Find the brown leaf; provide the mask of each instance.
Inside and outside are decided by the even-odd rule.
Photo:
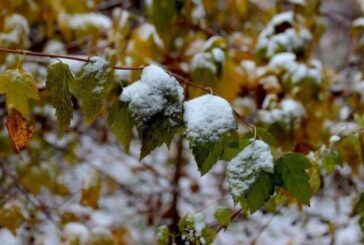
[[[18,153],[29,143],[32,138],[34,134],[34,126],[28,123],[25,117],[18,111],[14,109],[9,112],[6,124],[6,126],[10,136],[12,142],[16,152]]]

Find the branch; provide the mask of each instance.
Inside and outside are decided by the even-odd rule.
[[[86,57],[72,55],[62,54],[57,54],[41,52],[37,52],[25,50],[18,49],[0,48],[0,53],[17,54],[25,56],[33,56],[53,58],[59,58],[79,61],[82,62],[90,62],[90,57],[84,58]],[[183,77],[173,72],[167,71],[169,75],[175,77],[179,82],[184,84],[187,86],[194,87],[213,95],[214,93],[211,87],[207,87],[194,83]],[[256,131],[256,127],[251,123],[243,118],[237,111],[233,110],[235,117],[243,123],[250,129]],[[139,67],[119,66],[114,66],[113,69],[116,70],[124,70],[141,71],[148,65],[137,66]]]

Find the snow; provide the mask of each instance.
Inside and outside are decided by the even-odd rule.
[[[160,48],[164,47],[164,44],[162,40],[159,36],[157,31],[154,25],[147,23],[143,23],[137,30],[137,31],[140,37],[143,41],[147,41],[151,38],[157,46],[162,47]]]
[[[341,140],[340,136],[336,135],[332,135],[329,140],[331,142],[329,143],[333,143],[332,144],[337,142]]]
[[[205,95],[189,101],[184,104],[185,113],[184,114],[184,119],[186,123],[186,133],[187,137],[191,138],[199,142],[211,141],[215,142],[220,140],[221,136],[225,134],[230,132],[236,128],[236,124],[234,118],[232,109],[229,103],[224,99],[220,97],[211,95]]]
[[[230,187],[230,190],[233,196],[237,197],[241,197],[248,191],[251,186],[257,179],[261,171],[265,171],[273,174],[273,157],[270,150],[269,146],[264,142],[260,140],[253,141],[246,147],[233,159],[229,163],[227,169],[227,176]]]
[[[290,3],[299,5],[304,6],[307,4],[306,1],[307,0],[289,0]]]
[[[176,79],[170,75],[157,65],[149,65],[142,70],[141,80],[135,82],[124,89],[120,97],[122,101],[129,103],[129,108],[137,122],[145,122],[158,113],[163,112],[165,116],[171,117],[172,116],[182,112],[183,107],[182,104],[184,97],[183,90]],[[171,96],[176,103],[171,103],[170,98]]]
[[[13,30],[17,30],[21,29],[25,34],[25,35],[29,35],[30,31],[29,25],[27,19],[23,16],[19,14],[13,14],[8,18],[6,20],[6,24],[5,24],[7,28]]]
[[[218,48],[214,48],[212,51],[213,58],[218,62],[222,64],[226,63],[225,62],[225,54],[222,49]]]
[[[282,100],[278,108],[274,108],[274,109],[270,111],[268,110],[262,110],[258,111],[258,119],[259,121],[267,124],[271,124],[279,122],[282,122],[289,126],[293,123],[294,124],[293,126],[297,127],[306,113],[304,108],[302,104],[300,102],[293,99],[288,98],[283,100]]]
[[[44,50],[44,52],[49,53],[58,53],[62,54],[66,52],[65,45],[63,42],[55,40],[51,40],[46,43]]]
[[[360,18],[355,19],[352,24],[354,27],[364,27],[364,17],[360,17]]]
[[[292,81],[293,84],[298,84],[306,79],[311,79],[315,84],[320,84],[322,80],[322,64],[316,60],[312,60],[309,66],[303,63],[296,62],[296,54],[289,52],[282,52],[284,53],[279,53],[273,56],[268,65],[269,72],[270,70],[277,74],[284,73],[283,79]]]
[[[87,239],[89,235],[89,229],[84,225],[80,223],[75,222],[71,222],[66,224],[63,231],[65,236],[69,241],[76,240],[78,239],[81,243],[81,244],[85,242]]]
[[[105,70],[109,65],[109,64],[106,60],[102,58],[97,56],[94,56],[90,58],[89,61],[84,67],[85,72],[90,73],[103,73]]]
[[[110,18],[105,15],[97,13],[84,13],[86,14],[81,14],[67,15],[66,18],[71,29],[76,30],[84,30],[91,26],[99,29],[100,30],[107,30],[111,29],[112,25],[112,20],[111,22]]]
[[[198,53],[193,57],[191,65],[192,69],[192,70],[201,69],[206,69],[210,70],[213,74],[216,74],[217,70],[216,66],[215,65],[212,60],[212,56],[211,53],[201,52],[199,53]]]
[[[286,22],[292,24],[293,24],[294,20],[294,16],[293,12],[289,11],[281,13],[273,17],[270,23],[276,26],[280,25]]]
[[[204,18],[206,14],[205,11],[202,0],[192,0],[193,4],[194,2],[195,7],[192,11],[191,15],[193,20],[198,21]]]
[[[293,52],[299,49],[305,48],[306,44],[312,39],[312,35],[308,30],[303,27],[297,29],[293,27],[295,22],[293,12],[289,11],[288,12],[284,12],[274,16],[270,22],[262,32],[259,36],[258,41],[256,46],[257,52],[263,51],[263,57],[270,58],[277,53],[288,51]],[[284,23],[288,23],[289,24],[288,28],[277,33],[277,27]]]
[[[288,70],[290,66],[294,63],[295,63],[296,57],[297,56],[293,53],[289,52],[283,52],[285,53],[280,53],[273,56],[269,63],[269,67],[274,70],[281,70],[283,69]]]

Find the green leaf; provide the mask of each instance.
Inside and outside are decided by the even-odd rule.
[[[128,104],[128,109],[135,123],[142,146],[140,157],[141,160],[152,151],[165,143],[168,147],[175,134],[181,130],[183,126],[183,89],[180,85],[177,80],[161,68],[155,65],[151,65],[144,68],[142,75],[140,80],[123,89],[120,99]]]
[[[227,145],[228,145],[232,142],[236,142],[238,138],[237,131],[232,131],[221,136],[220,140],[216,142],[214,141],[209,142],[209,141],[204,142],[200,141],[196,141],[190,138],[190,147],[192,150],[195,160],[202,175],[206,174],[214,165],[218,160],[223,159],[225,150]],[[227,158],[226,154],[224,158]]]
[[[180,129],[179,125],[183,122],[181,114],[179,117],[174,119],[180,123],[177,126],[172,124],[168,119],[169,118],[159,114],[157,114],[149,120],[147,125],[142,125],[137,126],[138,132],[141,142],[142,147],[141,148],[140,160],[146,156],[156,148],[164,144],[166,144],[168,148],[170,144],[175,135],[178,131]]]
[[[59,131],[60,136],[63,136],[65,132],[69,126],[73,115],[73,107],[71,97],[70,89],[69,87],[74,78],[70,70],[68,65],[61,62],[51,65],[48,69],[46,87],[50,92],[52,99],[52,103],[56,110],[56,114]]]
[[[212,243],[214,240],[216,236],[217,232],[214,228],[210,227],[206,227],[208,226],[204,227],[202,231],[201,230],[201,235],[204,240],[205,240],[205,244],[212,244]]]
[[[169,243],[169,238],[170,232],[168,227],[164,225],[162,226],[160,226],[157,230],[157,234],[158,244],[161,245],[168,245]]]
[[[288,153],[276,161],[275,168],[276,172],[281,175],[283,183],[283,187],[294,197],[303,203],[309,206],[310,202],[311,191],[310,188],[309,177],[306,171],[311,165],[309,161],[304,155],[296,153]]]
[[[231,223],[231,212],[229,208],[225,207],[220,207],[215,211],[214,216],[219,225],[226,227],[227,226]]]
[[[78,100],[81,108],[85,115],[86,122],[91,123],[96,117],[104,104],[108,90],[114,80],[114,71],[108,62],[103,59],[99,57],[92,57],[89,62],[83,65],[80,71],[77,75],[75,80],[71,85],[72,92]]]
[[[233,159],[229,163],[227,169],[227,178],[229,185],[230,192],[232,196],[235,203],[239,202],[244,199],[249,191],[259,179],[261,172],[273,173],[273,157],[270,150],[269,146],[264,142],[260,140],[254,140],[246,147]],[[261,190],[267,181],[261,180],[264,183],[258,183],[255,187]],[[250,199],[251,203],[256,204],[257,202],[256,200]],[[255,207],[257,206],[253,205]]]
[[[134,124],[133,120],[128,110],[127,104],[123,102],[119,101],[111,108],[111,110],[107,120],[107,124],[111,129],[111,131],[115,134],[116,138],[118,141],[123,147],[126,152],[129,152],[130,143],[132,135],[132,132]]]
[[[342,166],[343,164],[343,160],[339,151],[337,151],[334,147],[330,147],[325,154],[323,159],[322,162],[323,165],[327,172],[330,174],[332,173],[336,165]]]
[[[257,180],[251,187],[247,193],[247,201],[252,214],[253,213],[257,210],[262,207],[264,203],[268,201],[270,197],[274,192],[274,183],[272,174],[267,173],[262,171],[259,176]]]
[[[0,94],[6,94],[6,103],[8,109],[14,108],[23,114],[29,114],[29,99],[39,100],[39,96],[36,82],[32,76],[32,75],[22,70],[8,70],[0,75]]]
[[[237,146],[238,136],[237,131],[237,127],[230,104],[224,99],[220,97],[211,95],[204,95],[191,100],[185,103],[184,107],[185,111],[184,118],[186,125],[186,136],[189,140],[189,145],[202,175],[208,172],[218,160],[229,157],[230,153],[224,154],[226,148],[234,147],[228,150],[234,150]]]

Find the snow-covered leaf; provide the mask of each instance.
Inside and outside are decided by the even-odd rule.
[[[150,65],[144,69],[140,80],[125,88],[121,95],[120,99],[128,104],[128,108],[135,122],[142,144],[141,158],[145,157],[153,150],[164,143],[168,146],[176,133],[183,126],[183,101],[184,99],[183,90],[176,79],[168,74],[161,68],[155,65]]]
[[[260,140],[253,140],[249,145],[244,148],[236,157],[229,162],[227,170],[227,178],[229,185],[231,194],[235,202],[239,202],[241,200],[245,198],[248,192],[254,185],[257,182],[261,172],[273,173],[273,157],[270,150],[269,146],[264,142]],[[256,187],[260,190],[261,186],[259,182]]]
[[[232,109],[227,101],[219,97],[211,95],[205,95],[189,101],[185,103],[185,110],[184,119],[186,123],[186,135],[190,142],[190,147],[193,153],[201,174],[207,173],[218,160],[223,158],[224,149],[232,142],[237,140],[236,123],[235,123]]]
[[[102,58],[94,56],[96,57],[90,57],[90,61],[83,65],[80,72],[77,75],[74,81],[71,85],[72,92],[78,100],[83,111],[87,122],[90,123],[95,119],[102,107],[105,102],[108,89],[114,80],[114,71],[108,62]]]

